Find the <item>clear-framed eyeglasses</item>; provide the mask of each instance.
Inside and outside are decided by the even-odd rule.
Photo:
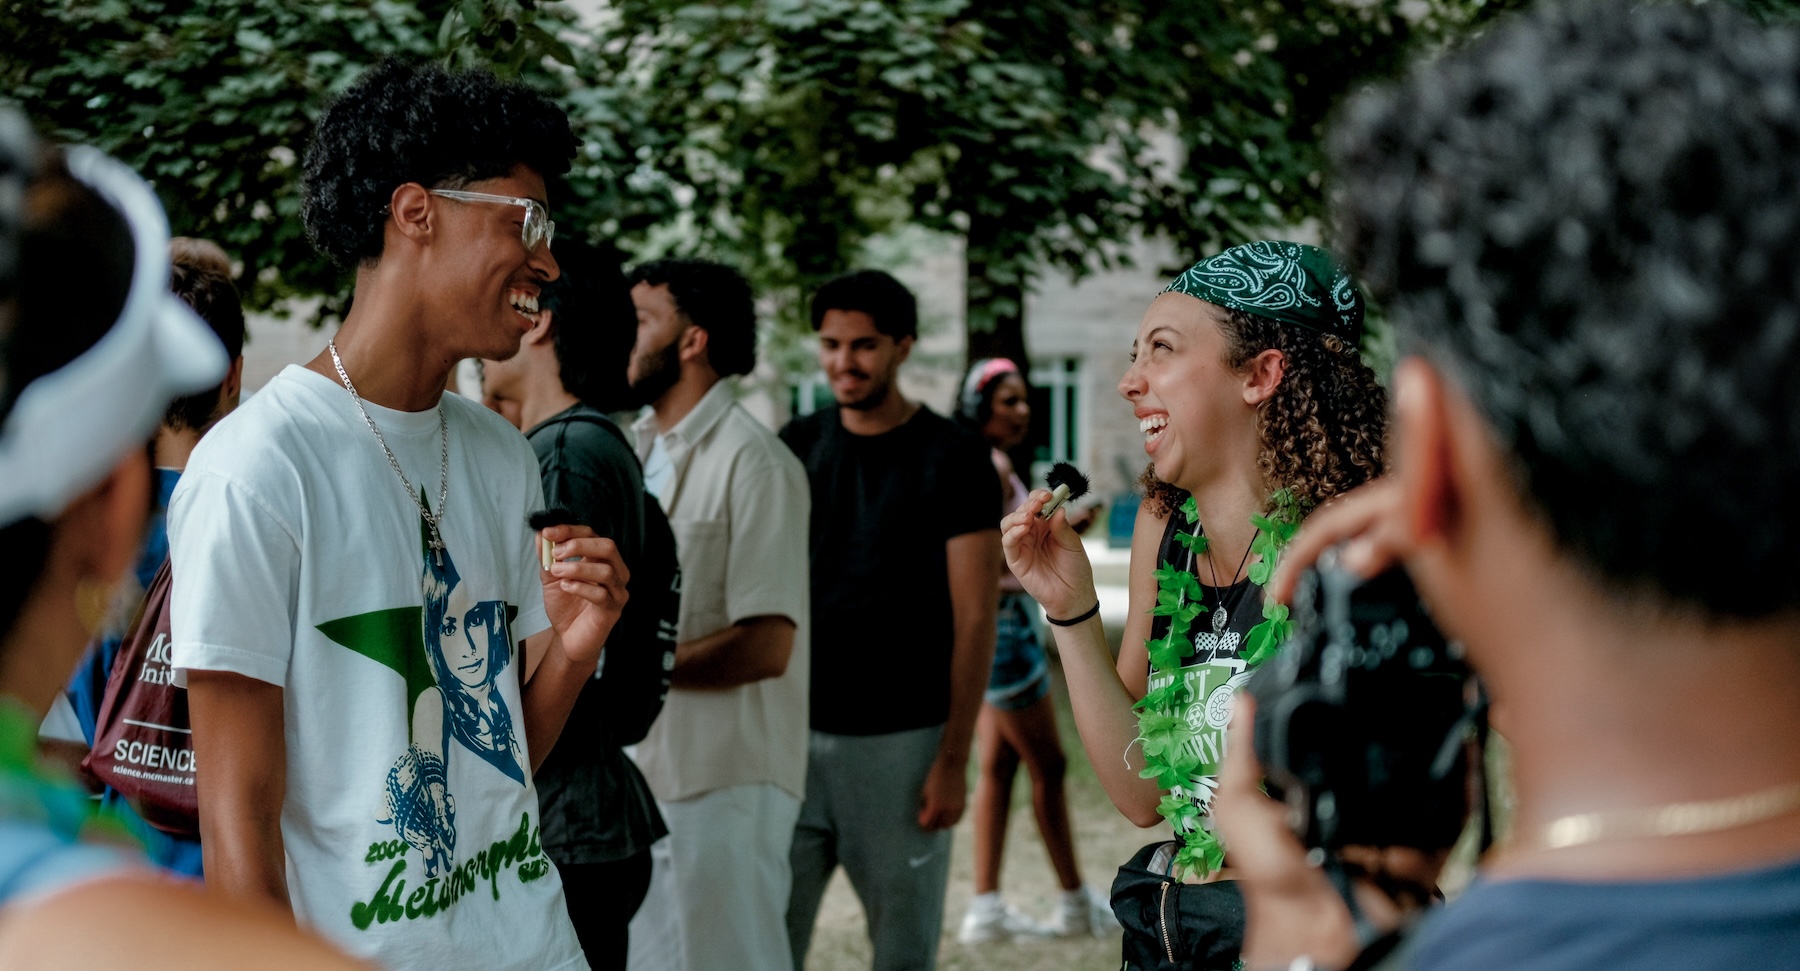
[[[534,199],[460,190],[429,189],[430,194],[466,202],[485,202],[521,206],[527,211],[521,231],[521,238],[528,251],[534,251],[541,246],[549,246],[553,241],[555,226],[544,204]]]

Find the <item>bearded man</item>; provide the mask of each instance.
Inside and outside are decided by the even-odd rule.
[[[785,968],[790,955],[784,920],[790,885],[789,847],[804,788],[808,662],[807,524],[810,506],[804,470],[776,437],[738,404],[729,377],[749,373],[755,364],[755,313],[750,287],[737,271],[717,263],[670,259],[638,266],[629,278],[638,327],[627,378],[651,411],[632,426],[647,488],[666,510],[676,538],[683,585],[672,686],[661,714],[634,753],[671,833],[653,846],[651,887],[630,928],[630,968],[693,971]]]

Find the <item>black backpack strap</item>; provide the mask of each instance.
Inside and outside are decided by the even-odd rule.
[[[559,420],[566,421],[579,421],[602,428],[609,433],[636,459],[637,455],[636,448],[622,427],[608,417],[585,410],[586,406],[582,408],[572,409]]]

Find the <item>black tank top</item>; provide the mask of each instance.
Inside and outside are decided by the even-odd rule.
[[[1195,734],[1189,748],[1202,760],[1198,772],[1174,791],[1194,801],[1204,814],[1209,811],[1225,749],[1226,735],[1235,696],[1251,673],[1243,659],[1248,632],[1262,621],[1262,589],[1245,578],[1224,588],[1209,584],[1215,578],[1204,557],[1196,555],[1175,540],[1178,532],[1199,531],[1199,524],[1189,524],[1179,510],[1170,513],[1158,551],[1158,568],[1172,567],[1193,573],[1201,585],[1202,603],[1208,610],[1194,619],[1190,631],[1195,651],[1183,659],[1180,675],[1189,687],[1188,700],[1179,711]],[[1236,568],[1244,551],[1213,550],[1213,565],[1225,569]],[[1170,625],[1170,617],[1154,617],[1151,630],[1151,640],[1165,637]],[[1169,683],[1172,676],[1150,671],[1147,686],[1153,691]],[[1216,579],[1229,582],[1222,573]]]

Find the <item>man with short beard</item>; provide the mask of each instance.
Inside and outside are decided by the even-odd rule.
[[[627,377],[652,410],[632,426],[647,486],[668,512],[684,580],[671,689],[661,714],[634,753],[671,833],[653,846],[651,888],[630,929],[630,968],[678,971],[759,971],[786,967],[790,952],[783,919],[790,886],[789,848],[804,789],[809,616],[805,542],[809,505],[804,469],[772,433],[738,405],[728,377],[749,373],[755,364],[755,313],[749,283],[729,266],[694,260],[664,260],[641,265],[629,276],[638,329]]]
[[[794,892],[787,912],[796,970],[803,967],[815,917],[827,882],[841,862],[866,909],[876,971],[932,968],[936,960],[950,852],[950,831],[965,810],[969,748],[993,653],[1000,561],[1000,484],[985,443],[900,393],[896,378],[918,332],[916,302],[906,287],[884,272],[867,270],[841,276],[822,286],[811,305],[821,361],[839,406],[789,422],[781,436],[806,464],[812,487],[812,599],[819,649],[813,654],[811,735],[806,798],[793,841]]]

